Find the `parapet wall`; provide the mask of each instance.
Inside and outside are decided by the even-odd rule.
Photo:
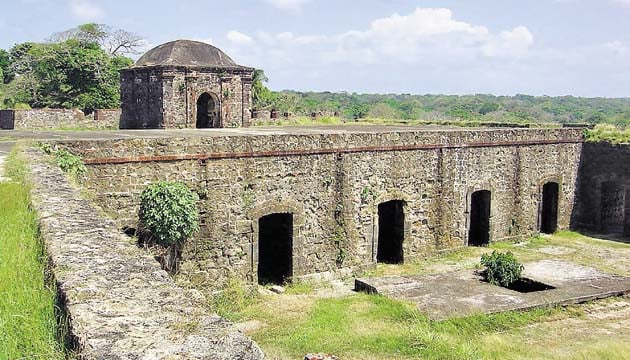
[[[120,110],[114,109],[97,109],[93,116],[85,116],[81,110],[75,109],[40,109],[18,110],[13,109],[11,110],[0,110],[0,129],[8,130],[13,129],[53,129],[84,128],[88,129],[107,128],[117,128],[120,116]]]
[[[95,194],[96,201],[115,217],[119,227],[136,227],[139,194],[147,184],[161,180],[180,180],[200,194],[201,232],[184,248],[182,269],[198,283],[233,276],[256,281],[258,261],[259,218],[269,214],[288,213],[293,215],[292,274],[296,277],[326,276],[370,266],[376,262],[376,249],[379,230],[378,205],[391,200],[404,201],[404,260],[410,260],[466,245],[470,220],[471,193],[478,190],[491,190],[490,241],[528,236],[539,232],[542,185],[550,181],[559,183],[558,227],[566,230],[569,225],[582,142],[581,129],[503,129],[423,130],[416,128],[358,127],[283,129],[248,129],[201,132],[189,137],[178,137],[176,132],[153,138],[74,141],[62,143],[83,158],[90,170],[86,186]]]
[[[231,323],[215,315],[209,314],[194,295],[177,286],[148,253],[140,249],[117,230],[112,221],[101,218],[97,209],[87,201],[80,198],[80,190],[69,185],[63,173],[33,152],[31,156],[32,188],[32,204],[39,216],[41,235],[69,324],[69,337],[80,359],[263,359],[263,354],[255,343],[233,328]]]

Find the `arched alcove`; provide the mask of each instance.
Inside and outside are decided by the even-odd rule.
[[[205,92],[200,95],[197,101],[197,107],[196,128],[221,128],[221,122],[220,109],[218,99],[215,94]]]

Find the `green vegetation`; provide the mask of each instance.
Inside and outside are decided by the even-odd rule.
[[[512,253],[508,251],[504,253],[495,250],[489,255],[484,253],[481,258],[481,265],[485,266],[484,276],[488,282],[492,284],[507,287],[520,278],[521,273],[524,268],[522,264],[518,262]]]
[[[197,194],[193,192],[183,183],[162,181],[147,186],[141,193],[139,216],[140,239],[145,245],[150,246],[156,244],[167,249],[167,256],[162,264],[165,269],[174,273],[177,272],[177,262],[181,245],[194,233],[199,230],[197,202],[199,199]]]
[[[373,295],[350,293],[327,288],[310,289],[293,293],[288,290],[282,295],[259,295],[241,284],[233,283],[214,304],[219,313],[235,321],[246,323],[246,333],[256,341],[270,358],[287,359],[299,358],[309,352],[332,353],[343,359],[514,359],[537,358],[580,359],[625,359],[630,352],[630,345],[624,340],[630,335],[630,331],[620,327],[630,321],[625,310],[630,307],[628,298],[615,298],[577,306],[543,308],[522,312],[508,312],[490,315],[478,315],[444,321],[430,321],[410,304]],[[593,239],[576,233],[563,231],[550,236],[537,236],[516,244],[510,242],[492,243],[490,247],[508,250],[528,261],[551,257],[545,251],[555,250],[553,258],[575,262],[624,275],[630,275],[630,267],[627,260],[630,255],[630,244]],[[464,268],[478,267],[483,248],[464,248],[439,257],[402,265],[378,264],[375,273],[400,275],[448,272]]]
[[[19,183],[0,183],[0,240],[0,303],[0,359],[64,359],[65,355],[62,346],[56,341],[57,325],[55,314],[55,291],[45,284],[44,252],[38,238],[36,215],[29,209],[28,190],[23,184],[25,180],[26,166],[15,149],[7,159],[5,174]]]
[[[319,111],[338,112],[348,119],[362,120],[367,118],[409,120],[423,120],[432,122],[501,123],[512,123],[516,124],[577,123],[589,124],[606,123],[618,125],[630,125],[630,99],[583,98],[570,96],[557,97],[520,95],[512,96],[496,96],[483,94],[458,96],[454,95],[369,94],[318,92],[300,92],[284,90],[280,92],[267,91],[262,99],[253,101],[256,108],[276,109],[282,112],[290,112],[300,116],[306,116]]]
[[[589,130],[585,130],[585,140],[589,142],[601,142],[599,141],[609,142],[615,144],[626,144],[630,143],[630,125],[625,127],[617,126],[609,124],[597,124],[594,128]]]
[[[81,183],[87,174],[87,169],[83,163],[82,158],[71,153],[67,150],[54,147],[46,142],[39,145],[39,146],[45,154],[55,156],[56,165],[63,171],[71,176],[77,182]]]
[[[121,55],[122,51],[127,45],[131,50],[140,40],[121,30],[111,30],[104,25],[87,24],[52,36],[50,43],[35,43],[29,42],[17,44],[7,51],[0,50],[0,108],[79,108],[88,114],[98,108],[118,108],[120,103],[119,70],[132,64],[132,60]],[[128,37],[121,37],[119,41],[113,41],[117,32],[122,32]]]

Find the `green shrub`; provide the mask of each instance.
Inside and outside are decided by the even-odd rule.
[[[56,164],[60,169],[66,173],[71,175],[75,180],[80,181],[87,175],[87,170],[80,156],[75,155],[65,149],[59,149],[47,143],[42,143],[38,146],[46,155],[54,155]]]
[[[198,196],[182,183],[162,181],[154,184],[148,185],[143,191],[141,195],[141,201],[139,215],[140,224],[142,229],[150,231],[151,240],[157,244],[166,247],[173,245],[180,245],[195,232],[199,229],[198,220],[198,212],[196,203],[198,200]]]
[[[138,231],[139,243],[153,250],[156,254],[156,258],[161,264],[163,269],[174,275],[178,270],[178,261],[181,256],[181,248],[184,242],[195,232],[199,230],[197,204],[198,196],[183,184],[176,182],[163,182],[148,185],[141,194]]]
[[[56,161],[57,165],[61,168],[61,170],[73,176],[76,180],[83,178],[87,174],[87,170],[80,157],[71,153],[65,149],[60,149],[55,152]]]
[[[483,254],[481,258],[481,264],[486,267],[484,274],[486,280],[492,284],[506,287],[519,279],[524,266],[520,263],[519,263],[511,252],[502,253],[495,250],[491,255]]]

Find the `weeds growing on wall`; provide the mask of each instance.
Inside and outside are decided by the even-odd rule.
[[[45,154],[54,156],[56,164],[60,169],[71,176],[71,177],[78,182],[82,182],[87,174],[87,169],[79,156],[73,154],[67,150],[58,148],[47,143],[43,143],[38,146]]]
[[[592,129],[585,129],[584,134],[585,140],[589,142],[607,142],[615,144],[626,144],[630,143],[630,126],[624,128],[618,127],[614,125],[608,124],[598,124]]]

